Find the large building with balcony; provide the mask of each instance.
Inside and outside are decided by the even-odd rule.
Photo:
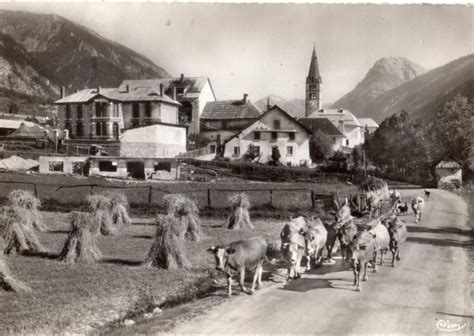
[[[207,103],[214,102],[216,98],[209,78],[205,77],[186,77],[183,74],[179,77],[160,79],[129,80],[123,81],[119,88],[121,91],[128,87],[131,90],[142,90],[151,89],[158,90],[162,87],[165,95],[180,103],[178,110],[178,122],[182,125],[188,126],[188,134],[199,134],[202,127],[201,116]]]

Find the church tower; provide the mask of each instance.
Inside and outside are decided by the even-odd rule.
[[[319,69],[317,57],[315,48],[314,46],[312,54],[311,62],[307,78],[306,79],[306,101],[305,116],[308,117],[312,113],[317,110],[321,109],[321,105],[320,88],[322,81],[319,71]]]

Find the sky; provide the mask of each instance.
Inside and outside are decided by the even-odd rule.
[[[313,46],[316,46],[323,83],[322,88],[322,103],[333,102],[355,87],[363,78],[372,65],[381,57],[402,56],[426,68],[434,68],[474,52],[474,6],[460,5],[345,5],[323,4],[247,4],[136,3],[0,3],[0,8],[57,14],[91,29],[103,36],[126,46],[146,56],[174,76],[206,76],[210,78],[218,99],[236,99],[248,92],[250,100],[255,101],[269,94],[275,94],[287,99],[304,98],[305,86]]]

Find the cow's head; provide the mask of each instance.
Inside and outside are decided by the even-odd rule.
[[[350,243],[347,249],[347,251],[346,260],[350,261],[355,268],[359,262],[359,258],[360,254],[364,252],[367,248],[367,244],[365,242],[361,242],[363,243],[356,241]]]
[[[299,234],[303,236],[305,239],[305,252],[311,255],[314,254],[315,250],[313,242],[316,239],[317,231],[313,229],[310,228],[305,231],[302,228],[299,232]]]
[[[289,263],[293,266],[295,266],[300,258],[301,255],[305,248],[305,247],[297,243],[284,243],[282,246],[282,252]]]
[[[207,250],[207,251],[211,253],[215,256],[216,266],[216,270],[224,270],[228,260],[229,255],[235,253],[235,249],[228,247],[217,246],[217,247],[212,246],[212,247]]]
[[[351,222],[347,223],[343,224],[345,225],[340,226],[339,233],[340,242],[345,246],[349,245],[352,241],[354,237],[357,233],[357,227]]]

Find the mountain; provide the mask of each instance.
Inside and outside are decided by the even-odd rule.
[[[370,117],[379,122],[392,115],[401,111],[402,109],[410,113],[411,117],[415,119],[430,120],[433,118],[437,110],[458,93],[460,93],[470,99],[474,99],[474,53],[460,58],[440,67],[436,68],[378,96],[367,104],[363,113],[354,113],[358,116]]]
[[[355,88],[337,101],[331,106],[334,108],[345,108],[360,116],[366,115],[367,106],[377,97],[403,84],[412,80],[427,71],[425,69],[403,57],[388,57],[379,59],[368,72],[363,80],[357,84]]]
[[[132,50],[105,38],[86,28],[56,15],[14,11],[0,10],[0,32],[1,36],[0,58],[1,56],[0,90],[23,95],[31,95],[47,99],[51,101],[58,98],[58,87],[66,86],[68,92],[85,87],[116,87],[125,79],[166,78],[170,76],[166,71],[144,56]],[[26,85],[27,81],[35,85]]]

